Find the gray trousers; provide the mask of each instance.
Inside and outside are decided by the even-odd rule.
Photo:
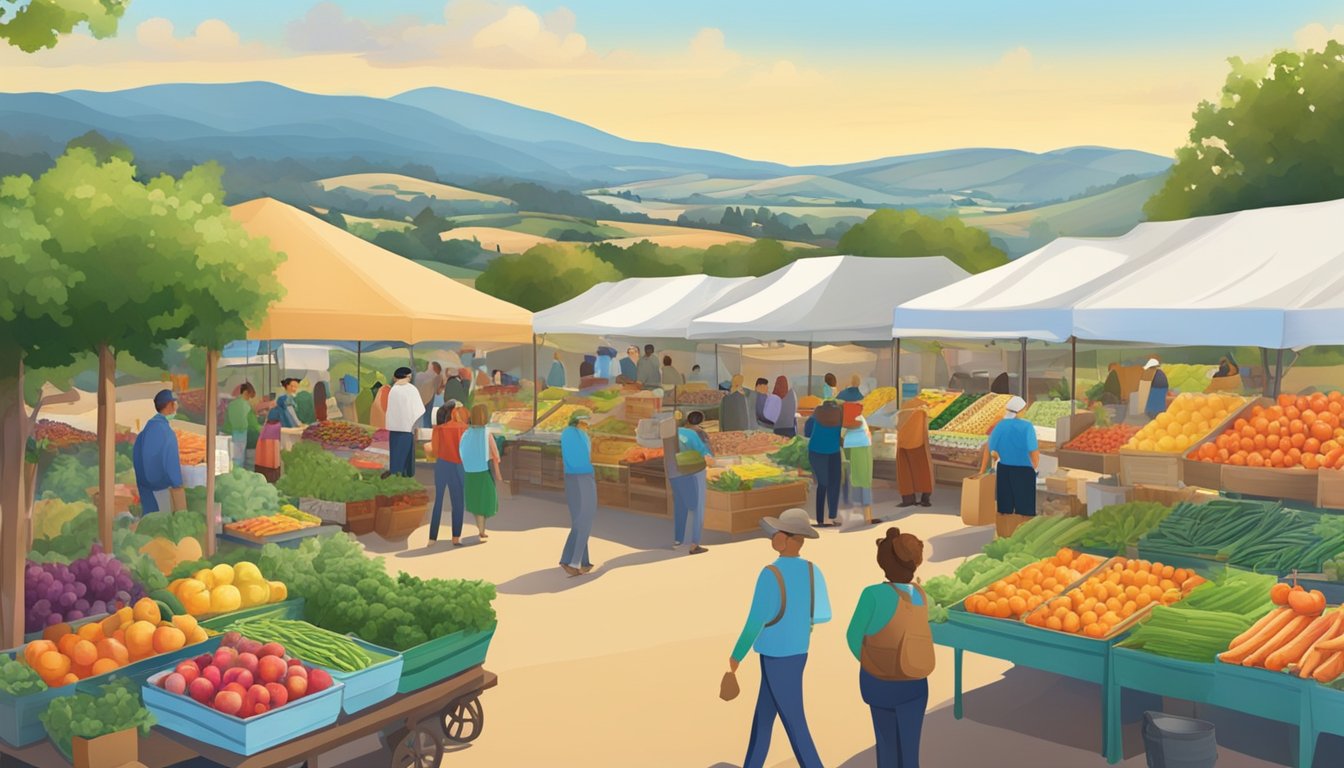
[[[597,504],[597,492],[594,475],[590,474],[579,475],[573,474],[565,474],[565,490],[571,521],[571,529],[562,553],[560,564],[577,568],[591,565],[588,549],[588,544],[594,523]]]

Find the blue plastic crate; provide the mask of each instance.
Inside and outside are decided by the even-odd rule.
[[[225,714],[202,704],[185,695],[169,693],[156,684],[170,672],[171,668],[160,671],[147,680],[142,689],[143,705],[152,712],[160,726],[195,740],[242,755],[252,755],[335,723],[340,716],[344,685],[336,680],[329,689],[305,697],[268,712],[245,719]]]
[[[404,662],[398,689],[399,693],[408,693],[454,676],[484,662],[496,628],[493,624],[488,630],[477,632],[463,631],[435,639],[406,650],[403,654]]]
[[[384,701],[397,693],[404,664],[404,658],[401,653],[366,642],[353,636],[351,640],[375,656],[388,657],[367,668],[356,672],[346,672],[315,664],[328,672],[334,679],[344,684],[345,688],[342,700],[342,710],[349,715]]]
[[[46,738],[47,732],[39,717],[53,700],[62,697],[75,695],[77,686],[68,685],[23,696],[15,696],[0,690],[0,739],[12,746],[21,747],[29,745]]]

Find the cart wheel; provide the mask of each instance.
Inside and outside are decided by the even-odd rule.
[[[468,698],[459,699],[451,704],[443,713],[443,731],[449,741],[460,744],[473,742],[481,734],[484,724],[484,711],[478,695],[473,694]]]
[[[395,741],[391,768],[437,768],[440,764],[444,751],[444,740],[442,735],[429,725],[421,723],[414,725],[409,732],[398,733],[399,738]]]

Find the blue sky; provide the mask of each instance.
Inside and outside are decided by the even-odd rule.
[[[1257,58],[1283,48],[1318,46],[1331,37],[1344,39],[1344,0],[1291,2],[1144,0],[1116,4],[987,0],[918,4],[888,0],[831,0],[823,4],[750,0],[359,0],[133,0],[116,38],[97,42],[85,36],[31,57],[0,50],[5,79],[31,90],[113,90],[162,82],[230,82],[265,79],[309,92],[388,96],[418,87],[436,86],[472,92],[569,117],[622,136],[798,164],[849,162],[890,155],[972,146],[1013,147],[1038,151],[1078,145],[1124,146],[1168,155],[1186,139],[1192,111],[1201,100],[1217,98],[1232,56]]]

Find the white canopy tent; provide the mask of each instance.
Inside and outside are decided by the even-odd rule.
[[[1144,264],[1149,257],[1190,236],[1184,221],[1144,224],[1117,238],[1061,238],[1010,263],[967,278],[904,303],[894,309],[892,335],[896,338],[982,339],[1028,339],[1059,343],[1074,337],[1074,308],[1079,302]]]
[[[788,341],[808,343],[846,343],[862,341],[891,341],[891,317],[896,306],[912,298],[942,288],[968,276],[966,272],[944,257],[900,258],[868,258],[844,255],[801,259],[754,281],[745,297],[699,315],[689,324],[688,339],[740,343],[747,342]]]
[[[534,316],[534,330],[538,333],[570,333],[640,339],[686,339],[688,324],[698,315],[723,303],[735,301],[746,296],[753,278],[727,278],[702,275],[686,275],[660,278],[631,278],[615,283],[600,284],[576,298]]]
[[[1196,235],[1168,245],[1141,269],[1134,270],[1080,301],[1073,314],[1076,337],[1174,345],[1236,345],[1280,349],[1344,341],[1340,326],[1344,311],[1344,200],[1252,210],[1173,223]],[[1137,230],[1165,225],[1143,224]]]

